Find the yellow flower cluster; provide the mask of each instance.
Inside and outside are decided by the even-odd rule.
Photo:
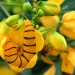
[[[75,40],[75,11],[70,11],[72,12],[65,13],[62,18],[63,25],[60,27],[60,32],[64,35],[74,40]]]
[[[42,58],[45,63],[52,65],[48,71],[43,74],[46,75],[50,75],[48,74],[55,75],[56,68],[55,66],[56,60],[57,60],[59,56],[62,61],[61,66],[61,71],[69,74],[73,74],[75,65],[75,48],[70,46],[68,43],[69,43],[66,38],[67,38],[72,41],[75,40],[75,11],[71,11],[64,14],[63,15],[61,20],[60,22],[60,17],[58,16],[61,11],[60,5],[65,1],[63,0],[54,0],[42,1],[38,1],[38,2],[35,0],[36,1],[33,6],[28,2],[24,3],[23,8],[24,12],[28,13],[32,13],[33,16],[31,21],[23,14],[14,15],[9,17],[1,22],[0,23],[0,55],[8,64],[11,68],[13,70],[17,72],[21,72],[25,69],[34,67],[38,59],[38,52],[40,51],[41,58]],[[24,19],[22,18],[26,18],[26,20]],[[37,25],[40,24],[42,25]],[[38,20],[39,18],[39,22]]]

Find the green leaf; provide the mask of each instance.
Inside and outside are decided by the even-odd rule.
[[[63,4],[61,6],[62,10],[65,11],[75,10],[75,0],[65,0]]]

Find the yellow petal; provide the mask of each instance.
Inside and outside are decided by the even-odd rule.
[[[41,49],[42,51],[42,49],[44,45],[44,39],[41,33],[37,30],[35,30],[36,42],[36,52],[39,52]]]
[[[55,64],[52,60],[47,57],[44,57],[43,55],[41,56],[44,62],[48,64]]]
[[[1,55],[2,59],[5,59],[4,50],[3,51],[2,47],[0,47],[0,57]]]
[[[21,72],[26,68],[19,68],[14,66],[10,64],[9,63],[10,68],[14,71],[17,72]]]
[[[60,52],[52,49],[48,51],[48,55],[49,54],[53,56],[58,56]]]
[[[5,42],[7,37],[4,37],[0,44],[0,56],[4,59],[5,58],[4,51],[2,47],[2,46]]]
[[[26,67],[27,68],[31,68],[35,66],[37,59],[37,54],[35,55],[34,56],[30,61]]]
[[[64,35],[71,39],[75,40],[75,32],[72,31],[67,28],[66,28],[63,26],[60,27],[60,32]]]
[[[67,48],[69,53],[68,52],[68,56],[67,56],[70,63],[74,66],[75,66],[75,48],[69,47]]]
[[[43,74],[46,75],[55,75],[55,71],[56,71],[55,65],[53,65],[53,66],[48,69],[50,70],[48,70]]]
[[[9,36],[13,42],[17,43],[18,45],[22,45],[23,43],[23,38],[24,28],[24,24],[19,30],[15,30],[14,31],[15,27],[11,28],[9,34]]]
[[[59,19],[60,18],[56,15],[54,16],[44,16],[40,18],[40,21],[45,28],[48,28],[53,25],[57,23],[58,23]]]
[[[62,62],[61,67],[62,72],[64,72],[69,74],[73,74],[74,70],[74,66],[69,62],[67,57],[67,53],[61,53]]]
[[[63,0],[49,0],[47,1],[52,1],[60,5],[65,1]]]

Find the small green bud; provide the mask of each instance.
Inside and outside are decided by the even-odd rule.
[[[51,1],[43,1],[43,5],[40,6],[44,6],[45,9],[44,10],[46,9],[47,12],[46,13],[50,11],[51,12],[52,11],[52,13],[51,14],[55,13],[54,15],[56,14],[59,14],[61,10],[60,5],[54,2]],[[48,7],[45,7],[44,5],[48,6]],[[49,9],[47,10],[47,8]],[[49,10],[49,11],[48,11]]]
[[[35,8],[33,8],[32,11],[33,14],[36,14],[37,13],[37,9]]]
[[[27,13],[31,12],[32,10],[32,6],[29,2],[25,2],[23,5],[23,11]]]
[[[44,16],[44,12],[40,9],[39,8],[37,15],[38,13],[39,18],[40,17]]]
[[[19,18],[19,15],[13,15],[9,17],[8,17],[5,22],[6,22],[6,24],[10,27],[11,27],[18,22]]]
[[[16,30],[20,29],[22,27],[24,20],[21,18],[18,22],[18,23],[15,29]]]
[[[37,23],[36,25],[36,29],[38,30],[39,29],[39,25]]]
[[[50,35],[49,40],[50,46],[54,49],[60,51],[65,51],[67,47],[67,44],[65,39],[62,35],[57,32],[54,32]]]

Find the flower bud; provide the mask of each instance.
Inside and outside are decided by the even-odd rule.
[[[63,23],[61,27],[60,28],[60,32],[64,35],[74,40],[75,40],[75,11],[70,11],[72,12],[65,13],[62,18],[62,23]]]
[[[56,32],[54,32],[50,35],[49,40],[49,42],[52,48],[59,51],[65,51],[67,46],[67,44],[65,38],[63,36]]]
[[[21,18],[18,22],[18,23],[15,30],[17,30],[21,28],[23,24],[24,20],[22,19]]]
[[[36,14],[37,13],[37,9],[35,8],[32,9],[33,14]]]
[[[40,17],[44,16],[44,12],[40,9],[38,11],[38,16]]]
[[[49,6],[45,5],[42,5],[41,8],[43,11],[45,15],[55,15],[55,11]]]
[[[40,26],[37,24],[36,25],[36,30],[38,30]]]
[[[23,5],[23,9],[25,13],[26,12],[27,13],[32,11],[32,7],[30,3],[29,2],[25,2]]]
[[[45,15],[52,15],[59,14],[59,13],[61,9],[60,10],[60,5],[57,4],[57,3],[50,1],[46,1],[42,3],[44,4],[41,5],[41,9],[44,11]]]
[[[6,24],[10,27],[11,27],[18,22],[19,18],[19,15],[13,15],[9,17],[8,17],[5,22],[6,22]]]

